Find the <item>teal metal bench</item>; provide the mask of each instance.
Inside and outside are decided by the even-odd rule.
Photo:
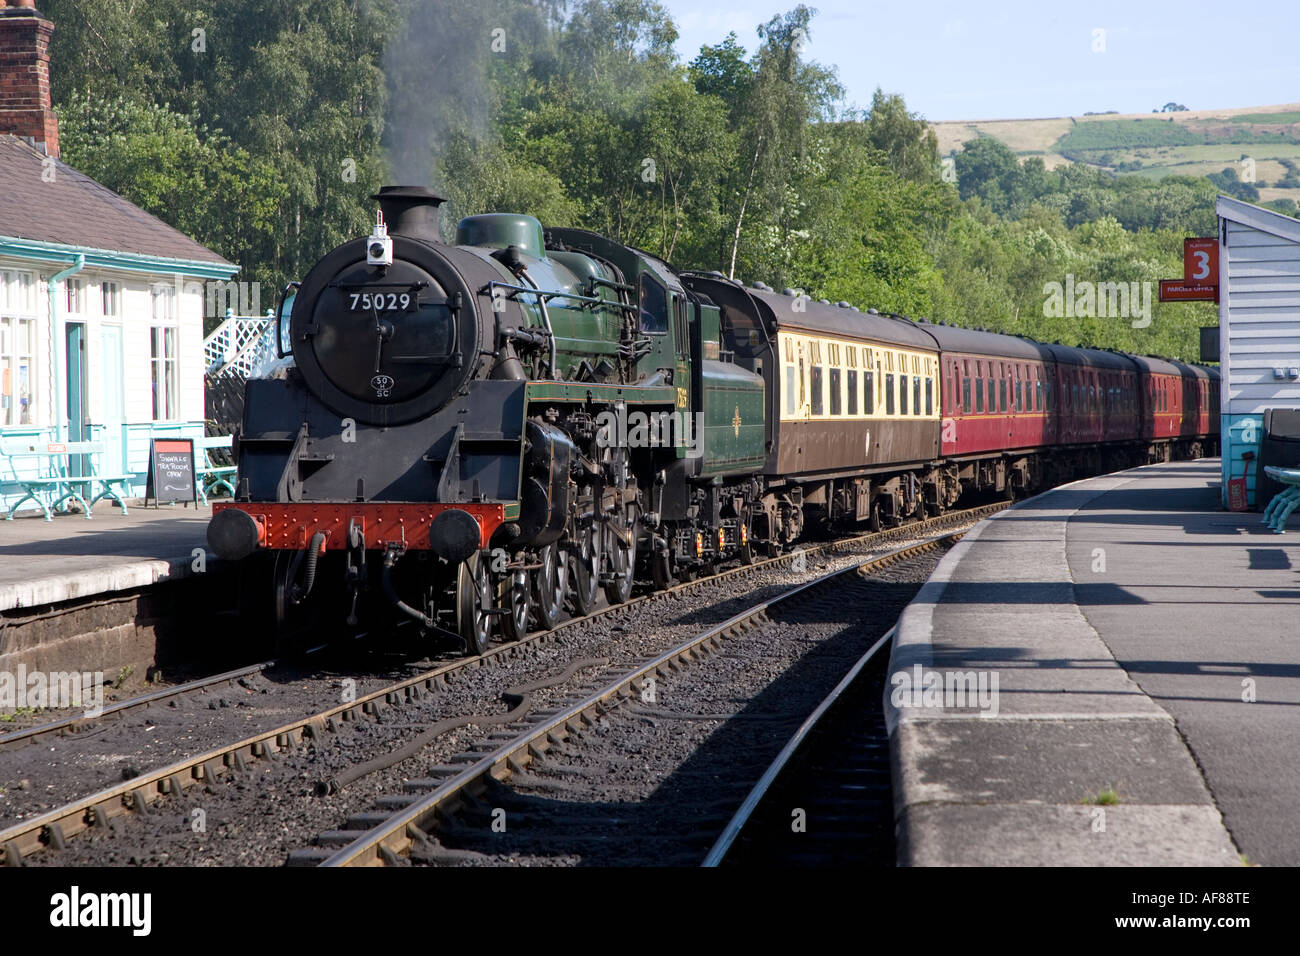
[[[1287,486],[1284,490],[1275,495],[1265,510],[1262,522],[1278,534],[1284,533],[1286,524],[1291,514],[1300,504],[1300,470],[1265,465],[1265,472],[1271,479]]]
[[[219,488],[224,488],[227,494],[233,498],[235,491],[233,479],[237,471],[237,465],[213,465],[209,452],[213,449],[231,450],[232,446],[232,436],[226,436],[212,436],[194,439],[196,484],[199,497],[205,506],[208,502],[208,496],[212,494]]]
[[[13,520],[18,508],[30,500],[40,507],[46,521],[52,521],[54,511],[66,508],[71,503],[79,504],[86,520],[91,520],[93,505],[106,498],[116,503],[125,516],[128,510],[119,492],[126,492],[125,484],[134,478],[129,474],[100,474],[97,468],[97,459],[104,453],[104,444],[99,442],[70,442],[24,441],[16,444],[0,443],[0,457],[7,460],[10,481],[21,488],[24,494],[9,510],[6,520]],[[86,474],[72,474],[70,460],[74,457],[82,457]],[[34,469],[21,469],[20,462],[33,462]]]

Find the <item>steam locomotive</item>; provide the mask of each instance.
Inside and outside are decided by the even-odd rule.
[[[219,558],[240,563],[243,595],[262,595],[260,610],[285,634],[317,620],[359,626],[405,619],[474,653],[607,602],[626,602],[638,580],[656,587],[788,546],[806,536],[863,526],[875,529],[944,510],[970,490],[1014,495],[1077,474],[1214,451],[1219,375],[1211,369],[921,322],[725,279],[720,273],[679,272],[660,259],[588,231],[543,227],[529,215],[487,214],[461,219],[451,245],[439,239],[439,197],[423,187],[383,187],[374,233],[336,247],[282,295],[278,317],[281,348],[292,356],[284,375],[247,381],[234,500],[215,505],[207,540]]]

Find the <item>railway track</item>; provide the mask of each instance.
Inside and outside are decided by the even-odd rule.
[[[0,734],[0,752],[59,737],[76,735],[132,713],[168,703],[178,698],[214,691],[277,666],[281,661],[267,660],[151,691],[107,706],[95,717],[79,713]],[[731,568],[710,576],[674,585],[665,593],[676,593],[764,568],[788,564],[833,549],[847,547],[867,540],[884,542],[978,519],[1004,508],[1006,503],[998,503],[955,512],[879,532],[852,536],[829,542],[802,546],[786,554],[757,561],[750,565]],[[541,639],[548,634],[631,607],[665,592],[635,596],[624,604],[600,608],[586,616],[568,619],[549,632],[533,632],[523,641],[492,648],[484,657],[505,653],[529,640]],[[318,645],[301,652],[305,657],[324,650],[330,645]],[[422,676],[433,676],[446,670],[438,668]]]
[[[108,826],[118,817],[148,808],[162,797],[181,794],[197,785],[207,786],[308,743],[320,743],[330,730],[436,691],[465,671],[493,667],[522,653],[530,643],[560,640],[565,631],[606,616],[624,613],[648,600],[663,599],[665,594],[681,593],[766,567],[804,560],[810,555],[868,540],[877,544],[973,521],[1006,506],[1001,503],[958,512],[883,532],[815,546],[678,586],[563,623],[553,631],[533,633],[520,642],[495,647],[480,658],[459,658],[341,704],[156,769],[25,820],[0,832],[0,859],[6,865],[20,865],[35,852],[66,846],[69,838],[90,828]],[[230,672],[114,705],[116,711],[155,705],[163,698],[194,691],[196,685],[236,679],[238,672]],[[60,722],[26,729],[10,736],[11,747],[19,738],[35,739],[72,730],[76,723]],[[247,670],[254,671],[267,666],[261,663]],[[477,722],[467,717],[457,725]]]
[[[896,628],[892,628],[868,650],[791,737],[739,807],[700,865],[705,866],[893,866],[896,858],[888,733],[881,701],[887,680],[889,650]]]
[[[863,576],[950,545],[964,533],[953,531],[822,576],[755,605],[596,687],[553,711],[540,713],[527,727],[467,758],[462,765],[441,768],[443,776],[409,781],[406,795],[389,798],[384,809],[353,818],[354,825],[373,823],[368,829],[346,829],[326,834],[321,842],[346,844],[332,854],[315,847],[298,852],[290,862],[320,864],[327,867],[471,862],[491,856],[483,851],[512,826],[522,829],[523,855],[529,845],[565,843],[554,829],[579,823],[585,830],[595,823],[598,833],[580,836],[575,846],[610,840],[609,830],[642,828],[650,821],[637,819],[629,804],[604,795],[601,799],[553,800],[536,794],[567,788],[552,778],[573,768],[565,766],[586,737],[618,734],[622,728],[605,725],[610,716],[631,710],[633,718],[646,712],[637,705],[656,700],[656,688],[670,683],[705,659],[742,651],[746,636],[756,631],[805,629],[807,618],[799,613],[812,605],[812,616],[824,615],[828,608],[844,613],[846,596],[856,595]],[[711,807],[678,806],[686,830],[697,830],[726,798],[722,797]],[[617,748],[614,760],[597,760],[588,775],[596,778],[616,772],[616,762],[635,759],[625,748]],[[671,717],[719,721],[743,715],[757,720],[773,716],[751,710],[741,715],[673,712]],[[650,843],[690,837],[688,833],[667,833],[658,819]],[[667,849],[661,848],[655,862],[676,862]],[[729,697],[726,689],[708,702],[713,706]],[[476,844],[470,850],[447,845],[458,841]],[[873,653],[887,642],[882,637],[874,642]],[[655,780],[653,790],[667,784]]]

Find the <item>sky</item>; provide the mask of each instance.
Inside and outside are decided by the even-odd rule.
[[[1173,100],[1192,109],[1219,109],[1300,102],[1300,0],[1123,0],[1038,0],[886,0],[804,0],[819,13],[812,21],[805,57],[836,68],[850,104],[868,107],[875,87],[903,95],[909,109],[931,121],[1066,116],[1092,111],[1149,112]],[[659,0],[671,13],[681,35],[676,48],[684,62],[694,57],[701,45],[718,43],[732,30],[749,53],[758,46],[754,26],[796,6],[799,0]]]

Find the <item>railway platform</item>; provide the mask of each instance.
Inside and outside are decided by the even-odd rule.
[[[1145,467],[1062,486],[985,520],[948,553],[900,620],[885,699],[892,751],[899,862],[906,865],[1297,865],[1300,861],[1300,768],[1293,756],[1300,733],[1300,639],[1296,625],[1300,593],[1300,529],[1275,536],[1257,514],[1220,511],[1217,459]]]
[[[48,523],[39,517],[19,517],[12,521],[0,521],[0,612],[42,606],[142,587],[187,576],[194,570],[194,548],[206,548],[206,528],[211,508],[179,505],[147,508],[135,504],[125,516],[115,509],[100,506],[88,522],[80,515],[63,515]]]

